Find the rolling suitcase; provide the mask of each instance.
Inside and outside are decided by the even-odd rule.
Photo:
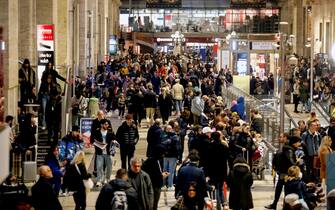
[[[29,154],[25,154],[25,161],[23,161],[23,167],[22,165],[23,175],[23,182],[34,182],[36,181],[37,169],[37,163],[36,161],[32,161],[32,154],[28,155]]]

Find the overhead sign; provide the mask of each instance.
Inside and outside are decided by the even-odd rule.
[[[273,43],[274,42],[266,42],[252,41],[252,50],[274,50]]]
[[[38,65],[37,70],[38,76],[39,82],[45,69],[45,66],[49,63],[55,64],[54,63],[54,26],[52,25],[45,24],[41,25],[37,25],[37,53]]]
[[[181,7],[182,3],[182,1],[180,0],[146,0],[146,7],[149,8],[177,8]]]

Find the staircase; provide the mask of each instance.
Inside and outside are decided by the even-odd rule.
[[[44,162],[45,158],[49,151],[51,146],[49,145],[48,140],[48,134],[47,130],[43,130],[39,129],[38,138],[38,140],[37,145],[38,143],[37,150],[37,167],[38,167],[44,164]]]

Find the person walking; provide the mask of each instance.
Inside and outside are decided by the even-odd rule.
[[[95,147],[96,158],[97,170],[97,181],[96,186],[101,188],[102,184],[102,183],[106,183],[110,181],[110,177],[112,172],[112,156],[114,156],[113,150],[111,150],[114,146],[118,146],[113,130],[109,129],[109,124],[108,120],[104,119],[103,118],[100,122],[101,126],[100,130],[92,134],[94,139],[94,143],[93,144]]]
[[[163,188],[163,183],[164,179],[168,177],[169,173],[165,171],[162,170],[163,160],[165,153],[165,148],[161,145],[156,145],[154,148],[152,155],[144,162],[142,166],[142,170],[146,172],[150,177],[152,184],[154,195],[154,197],[153,210],[157,210],[158,208],[158,203],[160,198],[161,190],[162,186]]]
[[[244,158],[238,158],[234,161],[234,165],[232,170],[229,176],[228,182],[227,182],[230,189],[229,200],[229,208],[235,210],[246,210],[254,208],[252,196],[251,187],[253,184],[253,180],[249,165],[248,164]]]
[[[184,92],[184,88],[180,83],[180,79],[175,79],[175,84],[172,86],[172,90],[171,90],[173,98],[175,105],[176,112],[175,115],[177,116],[181,115],[180,114],[183,110],[183,102]]]
[[[161,138],[160,138],[163,131],[161,127],[160,128],[161,123],[161,119],[155,119],[155,123],[148,129],[147,136],[147,148],[146,155],[147,157],[151,157],[154,152],[154,150],[157,145],[161,144]]]
[[[126,204],[128,208],[126,209],[131,210],[137,210],[138,208],[137,193],[135,190],[128,181],[128,175],[126,170],[121,168],[121,169],[117,170],[115,178],[105,185],[101,190],[97,199],[96,204],[95,206],[96,210],[108,210],[112,209],[116,202],[117,197],[124,196],[124,192],[126,197],[127,198],[122,201],[127,203],[122,203],[119,205]]]
[[[158,103],[160,112],[163,122],[163,124],[166,124],[171,113],[171,108],[173,104],[172,98],[171,97],[167,90],[167,88],[162,88],[161,91],[161,93],[158,98]]]
[[[138,204],[138,210],[151,210],[153,209],[154,197],[154,193],[152,185],[151,180],[148,174],[141,169],[142,165],[142,160],[136,157],[133,157],[130,162],[131,166],[128,172],[129,181],[136,191],[137,192]]]
[[[78,151],[75,156],[71,162],[65,174],[64,179],[64,184],[67,189],[74,192],[73,197],[75,204],[75,210],[85,210],[86,208],[86,189],[84,184],[84,180],[88,180],[91,176],[92,175],[88,174],[86,168],[84,160],[85,158],[85,153],[82,151]]]
[[[151,83],[150,82],[147,86],[148,90],[144,93],[144,107],[146,111],[146,117],[148,125],[148,128],[153,124],[155,111],[157,106],[157,96],[155,92],[153,91],[153,87]]]
[[[125,118],[125,120],[118,129],[116,135],[116,139],[120,145],[120,149],[121,161],[122,168],[127,169],[127,161],[128,163],[128,169],[130,166],[130,159],[134,156],[135,148],[136,145],[139,139],[139,135],[137,127],[134,121],[133,120],[132,115],[128,114],[127,114]]]
[[[52,176],[53,178],[52,172],[49,166],[43,165],[39,168],[39,172],[40,178],[32,188],[31,190],[32,196],[32,204],[35,210],[46,210],[44,209],[53,210],[62,210],[62,207],[54,190],[52,184]]]

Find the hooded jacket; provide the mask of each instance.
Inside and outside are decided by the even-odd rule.
[[[245,162],[246,163],[235,163],[232,171],[229,177],[228,184],[230,188],[229,203],[229,208],[232,209],[251,209],[255,206],[253,206],[253,201],[252,197],[251,188],[253,181],[252,175],[250,171],[249,165]]]
[[[237,101],[237,106],[236,110],[237,108],[237,113],[238,113],[241,119],[245,120],[245,111],[244,96],[243,98],[242,96],[238,98]]]
[[[131,185],[130,183],[121,179],[114,179],[104,186],[101,190],[96,202],[96,210],[107,210],[111,209],[111,202],[114,196],[114,192],[117,191],[123,191],[126,193],[127,199],[128,210],[137,210],[138,208],[137,194],[135,190]]]

